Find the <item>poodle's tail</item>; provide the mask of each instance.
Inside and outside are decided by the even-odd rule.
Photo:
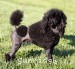
[[[18,28],[15,26],[19,26],[21,21],[22,21],[23,16],[23,12],[19,10],[17,10],[13,12],[10,17],[10,22],[12,26],[13,24],[14,28],[14,29]]]

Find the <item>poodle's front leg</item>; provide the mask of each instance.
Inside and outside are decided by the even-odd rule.
[[[14,57],[16,53],[21,46],[21,41],[22,43],[21,38],[21,37],[16,34],[18,33],[14,32],[13,32],[11,36],[12,43],[12,47],[10,52],[6,54],[5,55],[6,62],[9,61],[11,61]]]
[[[53,52],[53,49],[55,48],[48,48],[50,49],[45,49],[47,60],[47,62],[52,62],[53,60],[52,56]]]

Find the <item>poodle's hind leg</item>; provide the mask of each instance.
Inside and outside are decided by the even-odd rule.
[[[14,59],[16,53],[21,46],[22,40],[21,42],[21,37],[17,35],[16,31],[14,31],[11,36],[12,46],[11,51],[9,53],[5,54],[5,56],[6,62],[11,61],[13,59]]]

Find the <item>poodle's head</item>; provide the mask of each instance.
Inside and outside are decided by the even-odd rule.
[[[64,28],[66,23],[67,18],[66,17],[66,16],[63,12],[63,11],[56,9],[52,9],[50,10],[44,14],[43,21],[42,19],[43,23],[42,21],[42,26],[45,30],[46,25],[47,26],[51,28],[51,26],[54,30],[57,26],[58,27]]]

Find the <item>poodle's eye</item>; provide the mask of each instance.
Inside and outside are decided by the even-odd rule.
[[[56,21],[53,17],[52,21],[55,25]]]

